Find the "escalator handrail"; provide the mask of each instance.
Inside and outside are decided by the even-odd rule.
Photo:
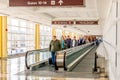
[[[28,66],[27,57],[28,59],[28,50],[25,55],[25,64],[27,69],[30,69],[30,66]]]
[[[95,42],[91,42],[91,43],[84,44],[79,46],[73,47],[68,49],[57,51],[59,53],[65,52],[72,51],[72,49],[79,48],[80,47],[87,46]]]
[[[85,44],[72,48],[71,47],[71,52],[74,48],[74,50],[80,48],[82,48],[76,51],[75,52],[76,52],[84,48],[89,45],[93,44],[93,42]],[[69,56],[69,54],[72,55],[74,52],[72,53],[68,53],[67,54],[67,50],[65,56]]]
[[[28,65],[28,60],[27,62],[28,59],[29,54],[30,56],[30,52],[38,51],[42,52],[46,52],[50,50],[47,48],[44,49],[40,49],[27,51],[25,55],[25,64],[27,69],[30,69],[30,65]],[[34,54],[33,52],[32,54]]]
[[[43,49],[42,49],[30,50],[27,52],[35,51],[39,51],[43,52],[47,50],[48,52],[49,48],[45,48]]]

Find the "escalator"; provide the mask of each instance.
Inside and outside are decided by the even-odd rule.
[[[25,59],[26,67],[27,69],[41,71],[49,71],[60,70],[58,69],[63,68],[63,70],[72,72],[77,71],[81,70],[79,69],[83,70],[79,67],[82,66],[79,64],[82,64],[82,61],[83,63],[85,58],[87,61],[86,56],[90,57],[88,56],[92,54],[90,53],[94,54],[94,53],[97,48],[97,46],[93,44],[95,43],[93,42],[90,43],[88,43],[83,45],[68,49],[64,50],[63,50],[56,52],[55,59],[55,65],[54,67],[49,64],[50,53],[48,49],[32,50],[27,52],[26,55]],[[94,59],[94,55],[92,58]],[[92,62],[94,62],[93,60]]]

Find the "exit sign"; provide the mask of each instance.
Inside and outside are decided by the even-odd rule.
[[[16,6],[84,6],[84,0],[9,0],[9,6],[13,7]]]

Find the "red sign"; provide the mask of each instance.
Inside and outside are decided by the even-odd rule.
[[[52,24],[55,25],[74,25],[72,24],[77,25],[98,25],[98,21],[52,21]]]
[[[84,6],[84,0],[9,0],[9,6]]]
[[[52,24],[57,25],[71,25],[75,23],[72,21],[52,21]]]
[[[97,25],[98,23],[98,21],[76,21],[76,24],[81,25]]]

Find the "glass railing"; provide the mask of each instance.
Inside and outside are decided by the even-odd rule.
[[[84,45],[83,45],[75,48],[74,51],[75,52],[68,53],[70,52],[66,52],[65,59],[65,68],[69,69],[69,70],[73,68],[74,68],[75,65],[77,65],[77,61],[78,63],[80,59],[83,59],[81,58],[85,56],[82,55],[86,55],[88,52],[89,51],[95,46],[91,45],[94,43],[89,43]],[[86,54],[86,52],[87,52],[87,53]]]
[[[50,54],[49,50],[47,47],[46,49],[42,49],[36,50],[27,51],[25,58],[25,62],[27,69],[30,69],[30,67],[35,65],[43,63],[49,61],[47,60],[51,57]]]
[[[91,48],[91,44],[92,46],[94,42],[90,42],[92,43],[89,43],[79,46],[63,50],[59,51],[56,52],[55,57],[55,68],[57,71],[58,67],[63,67],[65,69],[71,67],[70,64],[71,66],[71,62],[72,63],[79,57],[83,54],[84,54],[84,52]],[[26,68],[32,70],[31,68],[34,66],[38,65],[43,63],[48,62],[51,57],[50,52],[48,48],[44,49],[35,50],[27,51],[25,58],[25,62]],[[35,69],[39,69],[37,68],[39,67],[35,68]]]

